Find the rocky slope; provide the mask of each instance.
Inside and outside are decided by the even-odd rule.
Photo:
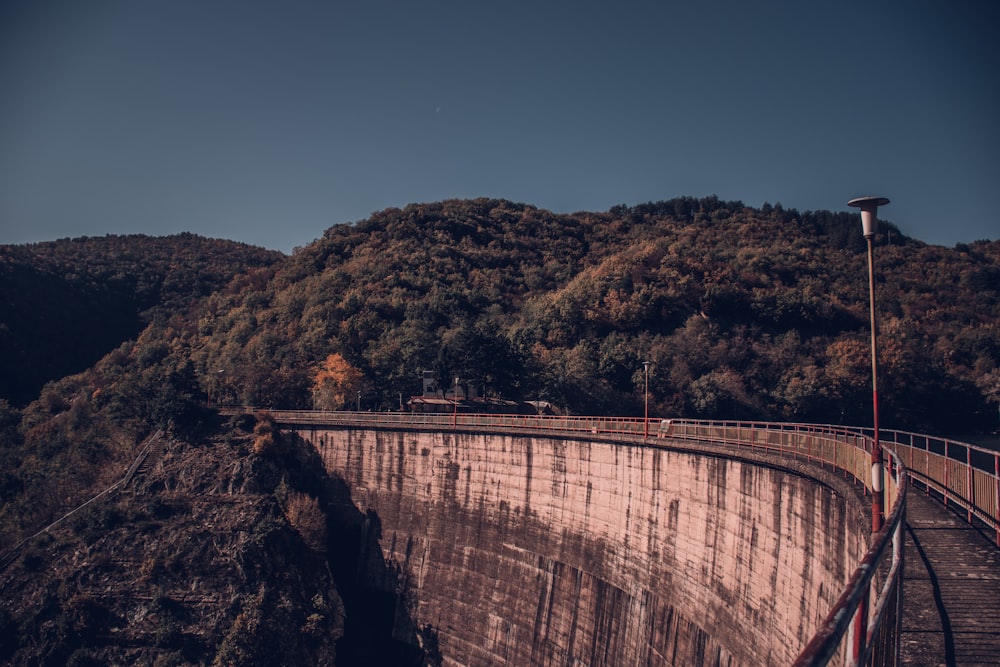
[[[336,643],[344,631],[345,612],[326,558],[326,547],[288,519],[293,498],[310,498],[294,488],[307,478],[295,452],[254,454],[251,434],[238,430],[219,433],[194,445],[171,439],[156,453],[147,468],[126,487],[66,521],[46,535],[30,541],[0,576],[0,659],[16,665],[39,664],[169,665],[190,664],[335,664]]]

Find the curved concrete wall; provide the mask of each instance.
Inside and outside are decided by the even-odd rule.
[[[382,554],[368,554],[393,580],[378,584],[404,601],[396,622],[433,626],[446,665],[739,665],[790,664],[829,610],[864,551],[868,535],[858,500],[825,484],[781,468],[675,450],[530,436],[309,428],[296,432],[317,447],[329,473],[345,479],[355,506],[374,519],[368,527]],[[399,628],[398,636],[412,636],[413,628]]]

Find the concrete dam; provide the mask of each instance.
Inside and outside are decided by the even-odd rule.
[[[488,433],[286,424],[286,429],[313,444],[330,476],[344,481],[355,509],[365,518],[358,567],[371,575],[373,587],[395,601],[393,636],[405,641],[420,627],[431,627],[444,665],[740,665],[791,664],[827,615],[869,545],[870,527],[864,505],[843,477],[815,466],[754,456],[695,452],[664,439],[646,447],[582,434],[572,437],[525,433]]]

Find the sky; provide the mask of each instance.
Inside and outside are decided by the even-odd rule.
[[[912,237],[942,246],[1000,237],[1000,46],[994,34],[1000,10],[987,0],[789,2],[732,0],[660,1],[293,0],[3,0],[0,4],[0,243],[24,243],[70,237],[136,233],[164,235],[187,231],[290,252],[318,238],[329,226],[361,220],[382,209],[453,198],[498,197],[566,214],[687,196],[715,196],[757,207],[766,202],[804,210],[846,211],[849,198],[872,194],[892,199],[878,214]]]

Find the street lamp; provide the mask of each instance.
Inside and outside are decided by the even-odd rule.
[[[877,228],[876,214],[878,207],[889,203],[889,199],[883,197],[867,196],[853,199],[848,202],[849,206],[860,208],[864,235],[867,243],[870,312],[873,422],[873,442],[871,450],[872,482],[872,529],[876,532],[881,529],[884,521],[883,478],[883,454],[880,440],[877,371],[877,330],[875,302],[874,251],[874,238]]]
[[[456,375],[455,380],[454,400],[453,402],[454,406],[453,419],[453,426],[457,428],[457,416],[458,398],[459,386],[460,378]]]
[[[648,373],[650,362],[648,361],[643,361],[644,371],[644,402],[645,406],[644,415],[644,444],[648,439],[649,414],[648,405]]]

